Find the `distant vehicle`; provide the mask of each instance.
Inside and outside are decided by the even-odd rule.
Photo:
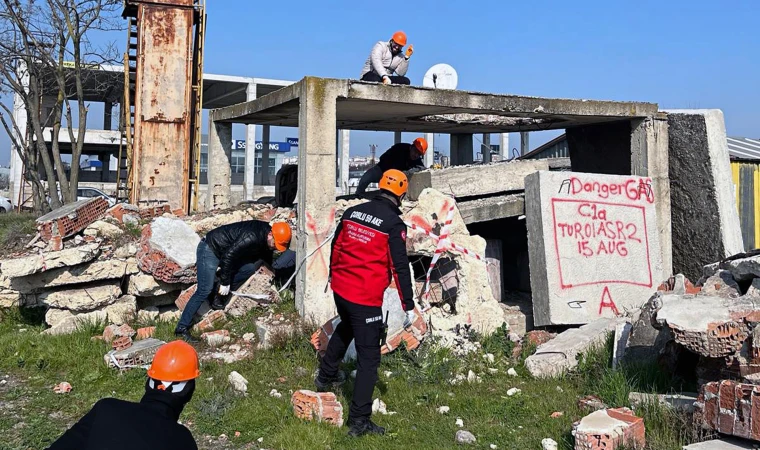
[[[77,200],[83,200],[96,197],[103,197],[108,203],[109,207],[115,206],[117,200],[113,197],[106,194],[102,191],[98,189],[89,187],[77,188]]]
[[[13,208],[12,202],[9,198],[2,196],[0,196],[0,213],[7,213],[12,212]]]

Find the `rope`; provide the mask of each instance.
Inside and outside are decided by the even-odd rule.
[[[337,228],[337,226],[332,229],[330,233],[324,240],[321,244],[314,249],[301,260],[293,274],[291,276],[278,292],[281,293],[288,288],[290,284],[303,266],[307,259],[309,258],[327,243],[331,241]]]

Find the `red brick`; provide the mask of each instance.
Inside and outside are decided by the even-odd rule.
[[[150,225],[146,225],[142,231],[140,242],[140,246],[137,254],[138,264],[139,268],[144,272],[151,274],[158,280],[173,284],[180,283],[195,283],[197,279],[197,274],[195,265],[183,269],[176,263],[167,257],[165,253],[156,249],[151,246],[150,241],[152,234]]]
[[[139,328],[137,331],[136,340],[140,340],[149,338],[153,337],[156,330],[156,326],[150,326],[152,327],[147,327]]]
[[[751,395],[750,427],[750,439],[756,440],[760,440],[760,387],[755,386]]]
[[[126,336],[131,338],[136,334],[135,330],[127,324],[124,324],[119,326],[115,325],[110,325],[105,328],[103,334],[103,338],[106,342],[110,342],[119,337]]]
[[[120,336],[113,339],[112,344],[113,349],[117,351],[122,350],[129,348],[132,344],[132,339],[127,336]]]
[[[199,322],[194,326],[194,329],[200,332],[213,330],[215,327],[219,326],[227,321],[226,314],[221,310],[215,310],[210,312]]]
[[[197,285],[194,285],[184,290],[183,290],[175,301],[175,304],[180,311],[184,311],[185,306],[186,306],[190,299],[197,289]]]
[[[751,433],[751,396],[754,389],[752,386],[742,385],[737,385],[736,390],[737,405],[736,414],[736,420],[734,426],[734,436],[745,438],[749,438]]]
[[[43,240],[49,242],[55,238],[56,246],[59,239],[63,239],[73,235],[83,230],[92,223],[103,217],[108,207],[107,201],[101,197],[96,197],[85,202],[69,214],[63,213],[57,216],[54,211],[43,217],[37,221],[38,229]]]
[[[645,427],[643,419],[638,417],[628,408],[617,408],[597,411],[591,414],[602,417],[606,414],[610,418],[627,423],[622,429],[606,429],[602,426],[599,430],[580,430],[581,421],[575,424],[573,433],[575,436],[575,450],[611,450],[625,445],[637,448],[642,448],[646,445],[645,436]]]
[[[341,404],[334,394],[330,392],[320,393],[307,390],[301,390],[294,392],[290,400],[296,416],[302,419],[309,420],[316,420],[319,422],[326,422],[339,427],[343,425],[343,408]]]

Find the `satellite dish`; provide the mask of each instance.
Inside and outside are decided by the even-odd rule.
[[[427,71],[423,79],[423,86],[426,87],[441,89],[456,89],[458,78],[456,71],[449,64],[436,64]]]

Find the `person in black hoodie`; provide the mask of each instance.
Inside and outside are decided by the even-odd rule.
[[[409,327],[415,318],[411,272],[406,251],[406,226],[400,216],[399,206],[407,190],[407,177],[399,170],[388,170],[379,182],[380,194],[371,201],[348,209],[343,215],[336,229],[332,245],[329,277],[337,310],[341,320],[330,339],[315,381],[318,391],[325,391],[345,380],[345,374],[339,370],[339,363],[343,358],[350,343],[354,339],[357,353],[357,376],[347,424],[350,436],[360,436],[366,434],[384,434],[385,429],[371,422],[372,395],[377,379],[377,371],[381,357],[381,344],[383,329],[382,305],[385,290],[394,280],[406,315],[404,327]]]
[[[366,172],[361,178],[357,186],[356,195],[360,196],[364,194],[369,184],[379,182],[384,173],[392,169],[404,172],[407,178],[414,173],[425,169],[422,159],[428,148],[428,142],[423,138],[416,138],[411,144],[407,143],[399,143],[392,146],[381,155],[377,164]]]
[[[252,220],[224,225],[209,232],[198,245],[196,253],[197,287],[184,309],[175,330],[175,335],[182,336],[186,341],[195,342],[189,331],[193,318],[203,302],[209,298],[214,288],[217,269],[219,282],[218,292],[219,296],[212,301],[213,309],[220,309],[224,306],[219,304],[220,299],[229,294],[236,274],[243,265],[261,260],[270,265],[275,250],[282,252],[288,249],[292,233],[288,224],[284,222],[275,223],[271,226],[264,221]]]
[[[95,403],[92,409],[50,446],[48,450],[189,450],[198,449],[190,430],[177,422],[185,406],[191,399],[195,389],[195,379],[200,375],[197,354],[193,347],[182,341],[174,341],[164,345],[159,348],[147,373],[145,393],[139,403],[110,398],[102,399]]]

